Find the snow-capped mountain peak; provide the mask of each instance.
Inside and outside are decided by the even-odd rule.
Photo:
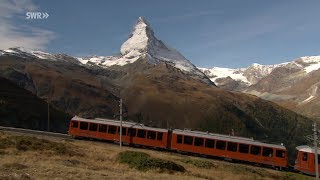
[[[197,71],[198,74],[202,74],[193,64],[177,51],[175,49],[171,48],[160,40],[155,37],[154,32],[149,23],[143,17],[139,17],[133,28],[132,32],[128,39],[123,43],[120,49],[120,56],[113,56],[99,57],[98,59],[95,57],[78,58],[79,61],[83,63],[91,62],[100,65],[108,67],[109,66],[118,65],[122,66],[136,61],[141,57],[146,57],[149,63],[156,64],[162,61],[165,61],[170,63],[180,70],[189,72],[192,71]]]
[[[282,67],[288,69],[295,69],[299,71],[304,71],[305,74],[308,74],[316,70],[320,69],[320,56],[304,56],[288,62],[278,64],[270,65],[263,65],[256,63],[251,64],[249,67],[236,69],[230,68],[222,68],[218,67],[208,68],[198,68],[203,72],[214,82],[218,84],[219,79],[230,77],[232,79],[236,81],[244,83],[248,86],[252,85],[256,83],[261,79],[269,75],[274,69]]]
[[[196,67],[182,55],[177,51],[156,38],[152,29],[147,21],[143,17],[139,17],[138,20],[133,29],[133,31],[127,41],[122,44],[120,52],[124,56],[140,56],[146,54],[150,55],[149,62],[152,63],[157,63],[161,61],[165,61],[173,63],[175,67],[184,71],[191,71]]]
[[[247,84],[251,84],[248,80],[243,74],[243,69],[239,68],[239,69],[226,68],[215,67],[211,68],[198,68],[203,72],[209,77],[211,81],[217,83],[215,84],[220,84],[216,81],[220,78],[225,78],[229,77],[237,81],[241,81]]]
[[[132,32],[128,39],[123,43],[120,49],[121,54],[117,56],[98,57],[76,58],[81,62],[85,64],[89,63],[93,63],[100,66],[107,68],[107,67],[116,65],[121,66],[129,64],[141,59],[147,60],[148,63],[155,64],[159,64],[160,62],[164,62],[168,63],[184,72],[188,73],[195,77],[204,81],[209,84],[213,83],[207,78],[205,74],[196,67],[193,64],[177,51],[156,38],[152,29],[150,25],[143,17],[139,17],[133,28]]]
[[[136,54],[139,55],[142,51],[146,51],[148,47],[149,44],[152,43],[153,39],[155,39],[153,31],[150,26],[148,22],[142,17],[139,17],[138,20],[135,25],[131,34],[130,38],[122,44],[120,51],[123,55],[127,54],[133,51],[136,51]]]
[[[241,82],[249,86],[256,83],[258,80],[268,75],[276,68],[284,66],[289,63],[284,63],[272,65],[263,65],[256,63],[254,63],[249,66],[245,68],[222,68],[218,67],[208,68],[198,68],[207,75],[211,80],[217,84],[219,84],[218,81],[219,79],[224,78],[230,77],[232,79],[236,81]]]

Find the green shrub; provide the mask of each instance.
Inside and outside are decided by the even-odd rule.
[[[68,153],[68,150],[65,144],[54,142],[43,139],[39,139],[35,137],[23,136],[17,136],[15,137],[16,143],[16,149],[21,151],[34,150],[49,150],[53,151],[58,154],[64,154]]]
[[[154,169],[156,170],[173,172],[175,171],[182,172],[186,171],[184,167],[173,162],[156,158],[153,158],[149,155],[145,153],[132,151],[123,151],[125,152],[120,152],[117,159],[120,163],[124,163],[129,165],[129,167],[134,168],[140,171],[146,171]]]

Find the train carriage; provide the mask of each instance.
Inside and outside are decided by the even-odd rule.
[[[230,136],[218,134],[209,133],[196,131],[182,130],[175,129],[172,133],[171,145],[171,149],[175,150],[208,155],[221,157],[231,159],[244,161],[262,164],[269,165],[273,167],[277,167],[284,168],[288,166],[288,157],[286,148],[282,145],[269,144],[256,141],[252,139],[240,137]]]
[[[295,162],[294,169],[303,173],[311,175],[315,175],[315,153],[314,148],[308,147],[310,146],[302,145],[304,146],[300,146],[296,147],[297,153],[297,158]],[[318,162],[320,165],[320,158],[319,153],[320,155],[320,149],[318,149]],[[318,167],[318,172],[320,169],[318,165]]]
[[[157,148],[168,149],[176,151],[190,152],[191,153],[207,155],[248,162],[267,165],[272,167],[287,168],[288,166],[288,154],[286,148],[282,145],[264,143],[248,138],[224,135],[205,132],[175,129],[174,131],[158,128],[148,127],[141,124],[131,122],[123,121],[122,128],[122,142],[125,144],[139,145]],[[95,118],[97,119],[87,119],[75,116],[70,122],[68,134],[77,137],[86,137],[111,141],[120,141],[120,121],[115,120]],[[300,169],[296,166],[296,170],[305,170],[300,167]],[[307,156],[311,158],[309,163],[311,163],[312,155]],[[311,165],[307,167],[312,169]],[[302,157],[301,154],[298,159]]]
[[[97,118],[95,119],[88,119],[77,117],[73,117],[70,122],[68,134],[77,137],[87,137],[111,141],[120,141],[120,121],[116,121],[114,120]],[[140,124],[124,121],[122,123],[122,142],[126,144],[132,144],[141,145],[159,148],[166,148],[168,143],[168,130],[165,129],[148,127]]]

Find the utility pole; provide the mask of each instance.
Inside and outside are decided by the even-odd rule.
[[[47,100],[47,114],[48,112],[47,117],[48,115],[47,120],[47,130],[49,133],[50,129],[50,109],[49,111],[50,107],[49,102],[49,97]]]
[[[120,100],[120,106],[119,104],[120,108],[120,149],[122,146],[122,97]]]
[[[314,130],[313,128],[314,134],[314,145],[315,161],[315,168],[316,174],[315,172],[316,176],[316,179],[318,180],[319,178],[318,162],[318,154],[317,150],[318,151],[317,145],[318,141],[317,143],[318,136],[317,138],[317,132],[316,121],[314,121]]]

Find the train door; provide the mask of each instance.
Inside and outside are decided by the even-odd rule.
[[[310,164],[311,160],[310,162],[310,157],[309,153],[305,152],[300,152],[300,165],[301,169],[308,169],[310,168]]]
[[[319,154],[318,157],[318,168],[317,167],[316,169],[315,161],[315,157],[314,153],[310,153],[308,154],[310,158],[308,159],[309,163],[309,172],[310,170],[311,174],[315,174],[315,170],[318,169],[318,171],[319,173],[319,161],[320,163]]]

